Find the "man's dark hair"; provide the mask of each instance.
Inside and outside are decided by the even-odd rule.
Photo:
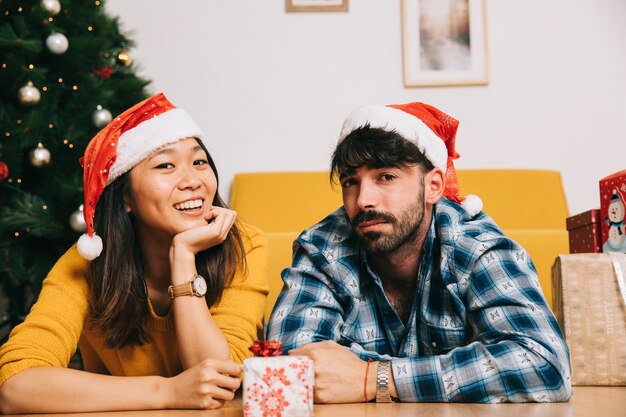
[[[362,167],[373,169],[415,164],[420,167],[422,174],[435,168],[431,162],[417,146],[394,131],[390,131],[365,125],[353,131],[342,141],[338,144],[333,154],[331,162],[331,179],[338,178],[343,174],[348,173]]]

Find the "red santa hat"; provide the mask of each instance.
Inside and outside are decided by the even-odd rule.
[[[453,160],[458,159],[459,155],[455,149],[455,139],[459,121],[430,105],[418,102],[399,105],[369,105],[358,108],[347,117],[343,124],[339,139],[339,143],[354,130],[366,126],[395,132],[404,138],[415,144],[434,166],[443,170],[446,174],[446,183],[443,195],[449,200],[460,203],[469,214],[473,216],[482,210],[482,201],[476,195],[470,195],[463,197],[459,194],[459,187]]]
[[[91,140],[80,162],[83,167],[84,195],[84,217],[87,228],[86,232],[79,238],[77,246],[79,254],[85,259],[92,260],[99,256],[103,247],[101,238],[94,231],[94,218],[96,206],[104,188],[157,150],[169,144],[188,137],[193,137],[203,140],[204,134],[188,113],[175,107],[161,92],[132,107],[116,117]]]

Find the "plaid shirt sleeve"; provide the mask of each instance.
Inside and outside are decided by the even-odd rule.
[[[271,340],[278,340],[282,342],[284,352],[307,343],[328,340],[340,341],[340,337],[344,322],[344,308],[339,301],[337,294],[337,284],[331,281],[323,268],[317,266],[320,262],[329,267],[327,260],[319,253],[310,253],[302,247],[300,243],[296,240],[292,266],[282,272],[284,286],[277,300],[266,329],[266,339]]]
[[[453,295],[452,300],[462,304],[466,317],[465,329],[472,335],[467,346],[458,348],[438,357],[444,401],[488,402],[567,401],[571,395],[569,352],[555,318],[549,308],[541,291],[535,269],[525,250],[508,238],[497,234],[484,241],[465,237],[455,243],[453,264],[456,269],[454,280],[447,280],[449,290]],[[442,274],[451,273],[443,266]],[[463,265],[469,265],[465,271]]]

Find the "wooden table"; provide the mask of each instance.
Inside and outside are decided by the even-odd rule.
[[[626,417],[626,387],[574,387],[574,394],[569,403],[490,404],[442,403],[343,404],[329,405],[314,405],[314,417],[416,417],[489,417],[493,416],[518,417]],[[80,413],[64,415],[74,417],[242,417],[241,399],[226,404],[222,409],[209,411],[183,410],[168,410],[98,413]],[[52,414],[48,416],[60,417],[64,414]],[[38,417],[45,416],[39,413]]]

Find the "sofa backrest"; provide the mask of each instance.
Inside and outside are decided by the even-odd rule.
[[[457,170],[461,195],[476,194],[483,200],[484,207],[483,211],[493,218],[507,235],[519,243],[528,251],[537,269],[542,289],[550,305],[552,301],[551,267],[557,255],[568,252],[568,236],[564,225],[568,212],[560,175],[557,171],[537,170],[486,169],[482,170]],[[241,173],[235,175],[232,187],[230,206],[237,211],[241,220],[259,227],[265,231],[269,241],[270,259],[269,272],[270,291],[266,313],[268,318],[276,298],[282,287],[281,271],[290,266],[292,243],[302,230],[314,224],[342,205],[341,190],[338,184],[331,185],[327,171],[312,172],[279,172]]]
[[[315,172],[272,172],[242,173],[236,174],[233,181],[230,202],[230,207],[238,212],[239,218],[262,229],[266,232],[299,232],[321,220],[333,211],[342,205],[341,190],[338,184],[331,185],[328,172],[317,171]]]
[[[475,194],[481,198],[484,206],[483,211],[491,217],[503,229],[564,229],[568,212],[565,194],[562,185],[560,173],[556,171],[542,170],[500,169],[471,169],[471,170],[457,170],[460,191],[462,195]]]

